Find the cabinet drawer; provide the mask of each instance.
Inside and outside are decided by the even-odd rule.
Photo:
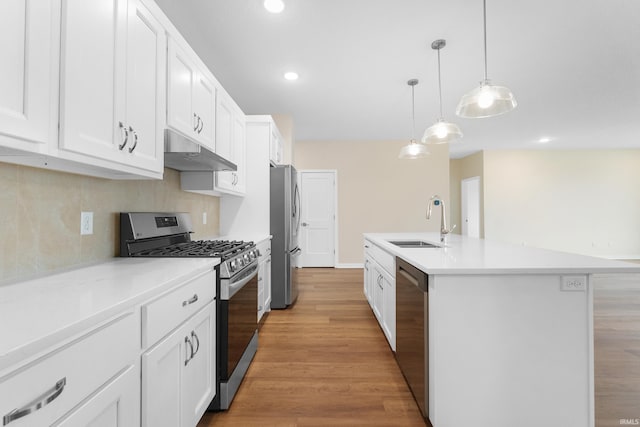
[[[262,262],[268,258],[271,254],[271,241],[269,240],[264,240],[256,245],[256,247],[259,251],[260,255],[258,259],[258,263]]]
[[[385,269],[388,274],[395,278],[395,259],[394,255],[390,254],[374,244],[368,242],[367,245],[370,246],[367,250],[370,255],[374,258],[377,263]]]
[[[147,304],[142,306],[142,347],[147,349],[215,298],[216,286],[216,274],[214,270],[211,270]]]
[[[139,346],[139,318],[131,312],[126,314],[44,357],[0,381],[0,414],[3,418],[3,424],[13,427],[40,426],[50,425],[99,388],[126,366],[136,362]]]

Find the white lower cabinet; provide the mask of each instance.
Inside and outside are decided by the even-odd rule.
[[[124,314],[113,320],[92,330],[60,348],[55,348],[35,361],[10,373],[0,381],[0,412],[4,426],[18,427],[59,425],[66,426],[126,426],[137,425],[139,418],[139,353],[140,319],[137,311]]]
[[[395,273],[395,259],[393,255],[386,252],[369,241],[365,241],[364,288],[364,293],[369,303],[392,350],[395,351],[396,347],[396,306]]]
[[[270,239],[258,244],[257,247],[260,253],[258,269],[258,314],[257,319],[259,323],[266,312],[270,311],[271,297],[271,254]]]
[[[138,425],[140,418],[140,407],[139,403],[140,387],[140,379],[139,365],[128,367],[116,377],[110,381],[78,408],[59,422],[54,424],[53,427],[126,427]]]
[[[215,395],[215,303],[211,302],[179,327],[142,355],[142,426],[153,427],[195,427]]]

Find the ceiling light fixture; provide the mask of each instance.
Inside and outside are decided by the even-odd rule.
[[[480,86],[474,89],[462,97],[456,109],[456,114],[461,117],[470,118],[481,118],[494,116],[506,113],[514,109],[517,105],[516,99],[511,91],[505,87],[492,85],[487,76],[487,41],[486,18],[486,0],[483,0],[484,44],[484,80],[480,82]]]
[[[299,75],[295,72],[287,72],[283,75],[286,80],[293,81],[298,79],[299,77]]]
[[[270,12],[276,14],[276,13],[280,13],[284,10],[285,6],[284,2],[281,0],[265,0],[263,4],[264,4],[265,9]]]
[[[407,83],[412,89],[412,131],[410,143],[405,146],[401,148],[398,158],[403,159],[409,159],[424,158],[430,154],[425,145],[416,141],[414,136],[415,132],[415,85],[417,85],[419,81],[416,79],[410,79]]]
[[[547,143],[551,141],[551,138],[549,137],[541,137],[538,141],[538,143],[543,143],[541,144]]]
[[[436,144],[452,142],[460,139],[463,135],[460,129],[456,124],[445,121],[443,117],[442,106],[441,68],[440,61],[440,50],[446,46],[446,41],[443,39],[438,39],[431,43],[431,48],[438,51],[438,74],[440,115],[436,123],[425,130],[422,140],[423,143]]]

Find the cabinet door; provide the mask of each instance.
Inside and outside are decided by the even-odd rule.
[[[265,298],[264,309],[266,311],[270,311],[270,306],[272,298],[271,287],[271,268],[272,266],[270,254],[266,261],[266,267],[264,285]],[[270,252],[270,247],[269,250]]]
[[[374,276],[374,268],[370,257],[365,256],[364,271],[364,293],[366,298],[369,303],[369,305],[373,307],[373,295],[372,295]]]
[[[73,411],[62,420],[53,424],[53,427],[128,427],[138,425],[140,405],[139,398],[140,394],[139,369],[137,365],[129,367],[90,398]]]
[[[180,427],[182,419],[180,409],[181,397],[182,374],[186,353],[189,349],[185,339],[186,328],[181,328],[163,340],[155,347],[142,355],[142,427]]]
[[[265,312],[265,279],[266,277],[267,263],[265,259],[264,261],[260,262],[258,268],[258,304],[257,311],[258,309],[257,317],[258,323],[262,317]]]
[[[53,3],[49,1],[41,2],[25,0],[3,0],[0,19],[0,77],[0,141],[2,145],[38,152],[50,138],[49,126],[51,115],[51,85],[53,84],[51,72],[52,44],[51,32],[52,12],[51,8]],[[20,140],[2,140],[3,135]]]
[[[195,131],[198,127],[197,116],[194,112],[193,87],[198,76],[198,71],[186,53],[176,45],[175,41],[170,39],[168,43],[168,88],[167,111],[167,124],[171,127],[181,132],[186,135],[193,135]]]
[[[98,2],[79,0],[62,0],[60,116],[60,148],[102,159],[117,160],[120,154],[119,149],[125,137],[126,120],[125,113],[125,66],[126,54],[124,23],[126,22],[127,4],[126,0],[102,0]]]
[[[394,279],[386,274],[382,274],[381,283],[384,289],[383,291],[382,324],[383,330],[392,349],[395,351],[395,341],[396,327],[395,323],[396,315],[396,299]]]
[[[209,405],[215,394],[216,361],[215,356],[215,304],[211,303],[204,310],[197,314],[188,323],[189,327],[187,334],[194,347],[194,353],[189,358],[183,368],[182,385],[182,422],[181,427],[195,427]]]
[[[128,156],[127,163],[153,171],[161,171],[163,163],[163,133],[164,101],[163,90],[165,78],[166,50],[166,39],[163,27],[138,0],[130,0],[128,8],[127,35],[127,52],[126,71],[127,75],[126,98],[126,125],[130,131],[129,140],[123,151]]]
[[[273,124],[272,125],[270,143],[270,160],[275,164],[282,164],[283,158],[282,160],[283,150],[283,143],[279,133]]]
[[[237,111],[234,116],[233,121],[233,149],[234,151],[233,160],[237,165],[236,178],[233,185],[233,190],[239,193],[245,193],[246,189],[246,161],[245,157],[246,139],[246,124],[244,114]]]
[[[197,126],[196,131],[196,139],[211,150],[215,152],[215,144],[214,140],[215,136],[215,115],[214,111],[215,107],[215,89],[213,83],[206,77],[204,73],[198,73],[194,82],[194,113],[196,117]]]
[[[223,91],[218,91],[216,103],[216,153],[225,158],[235,163],[234,157],[235,153],[233,145],[234,113],[234,106],[232,101]],[[216,187],[220,190],[232,190],[236,179],[236,172],[215,172]]]
[[[382,325],[383,321],[383,317],[384,291],[384,287],[382,282],[383,278],[379,268],[376,266],[374,269],[373,294],[373,309],[374,313],[378,319],[379,323]]]
[[[194,427],[215,395],[215,303],[211,302],[142,356],[142,425],[148,427]]]

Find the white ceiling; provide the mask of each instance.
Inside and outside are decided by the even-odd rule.
[[[246,114],[289,114],[293,117],[295,140],[409,140],[411,133],[411,89],[406,82],[413,77],[421,81],[416,87],[416,137],[438,118],[437,53],[429,47],[433,39],[444,38],[448,44],[441,52],[444,118],[458,123],[466,137],[450,147],[452,158],[484,149],[505,148],[539,149],[608,148],[640,148],[640,0],[487,0],[488,76],[494,83],[510,87],[519,102],[516,110],[500,117],[481,119],[463,119],[455,116],[457,101],[483,78],[482,0],[284,0],[287,6],[281,15],[269,14],[262,6],[262,0],[155,0]],[[285,81],[282,75],[291,69],[299,73],[299,81]],[[535,142],[543,135],[554,139],[544,146]]]

